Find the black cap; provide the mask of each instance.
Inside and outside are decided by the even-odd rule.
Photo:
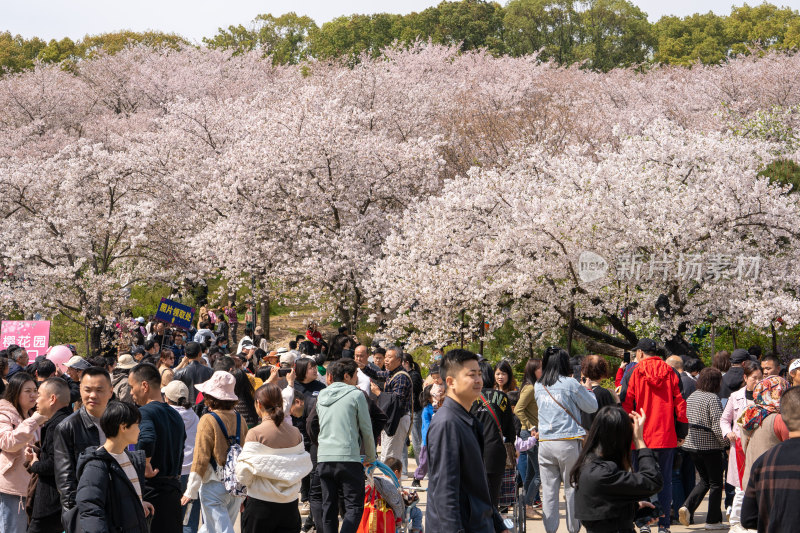
[[[653,354],[657,353],[657,346],[656,342],[651,339],[647,338],[641,338],[634,349],[636,351],[640,350],[646,353]]]
[[[135,346],[131,351],[131,355],[145,354],[146,353],[144,348],[141,346]]]
[[[740,348],[735,350],[734,350],[731,356],[730,360],[731,364],[740,364],[750,359],[750,353],[745,349]]]

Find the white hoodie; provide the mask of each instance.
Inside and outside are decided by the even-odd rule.
[[[181,416],[184,423],[186,434],[184,449],[184,459],[181,472],[181,476],[190,474],[193,457],[193,452],[199,418],[192,409],[187,409],[183,407],[175,405],[171,405]]]
[[[267,446],[257,441],[246,442],[238,457],[235,470],[237,481],[247,487],[248,496],[259,500],[277,503],[289,503],[297,499],[302,479],[312,471],[311,459],[302,442],[293,447],[276,449]]]

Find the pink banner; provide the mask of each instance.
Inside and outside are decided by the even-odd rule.
[[[31,361],[39,355],[45,355],[48,349],[49,345],[50,321],[3,321],[0,325],[0,349],[4,349],[11,345],[15,344],[26,349]]]

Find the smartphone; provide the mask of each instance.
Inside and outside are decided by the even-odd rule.
[[[623,362],[628,363],[632,362],[631,361],[631,355],[629,351],[625,351],[623,355]]]
[[[278,373],[279,377],[284,377],[290,373],[291,373],[292,369],[290,368],[280,368],[279,370],[278,368]]]

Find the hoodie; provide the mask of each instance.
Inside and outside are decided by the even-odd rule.
[[[184,446],[184,458],[181,471],[181,475],[189,475],[192,464],[194,447],[199,419],[195,412],[191,409],[187,409],[183,407],[175,405],[171,405],[180,415],[184,423],[186,435]]]
[[[320,430],[318,440],[318,462],[361,462],[361,444],[365,452],[366,461],[370,463],[376,461],[376,449],[366,399],[360,389],[342,382],[335,382],[320,392],[317,400],[316,407]]]
[[[644,439],[650,449],[675,448],[678,440],[684,438],[688,432],[688,422],[686,414],[686,403],[680,391],[680,379],[677,373],[659,357],[648,357],[636,365],[630,376],[627,390],[622,406],[628,412],[644,410],[646,417],[644,432]]]

